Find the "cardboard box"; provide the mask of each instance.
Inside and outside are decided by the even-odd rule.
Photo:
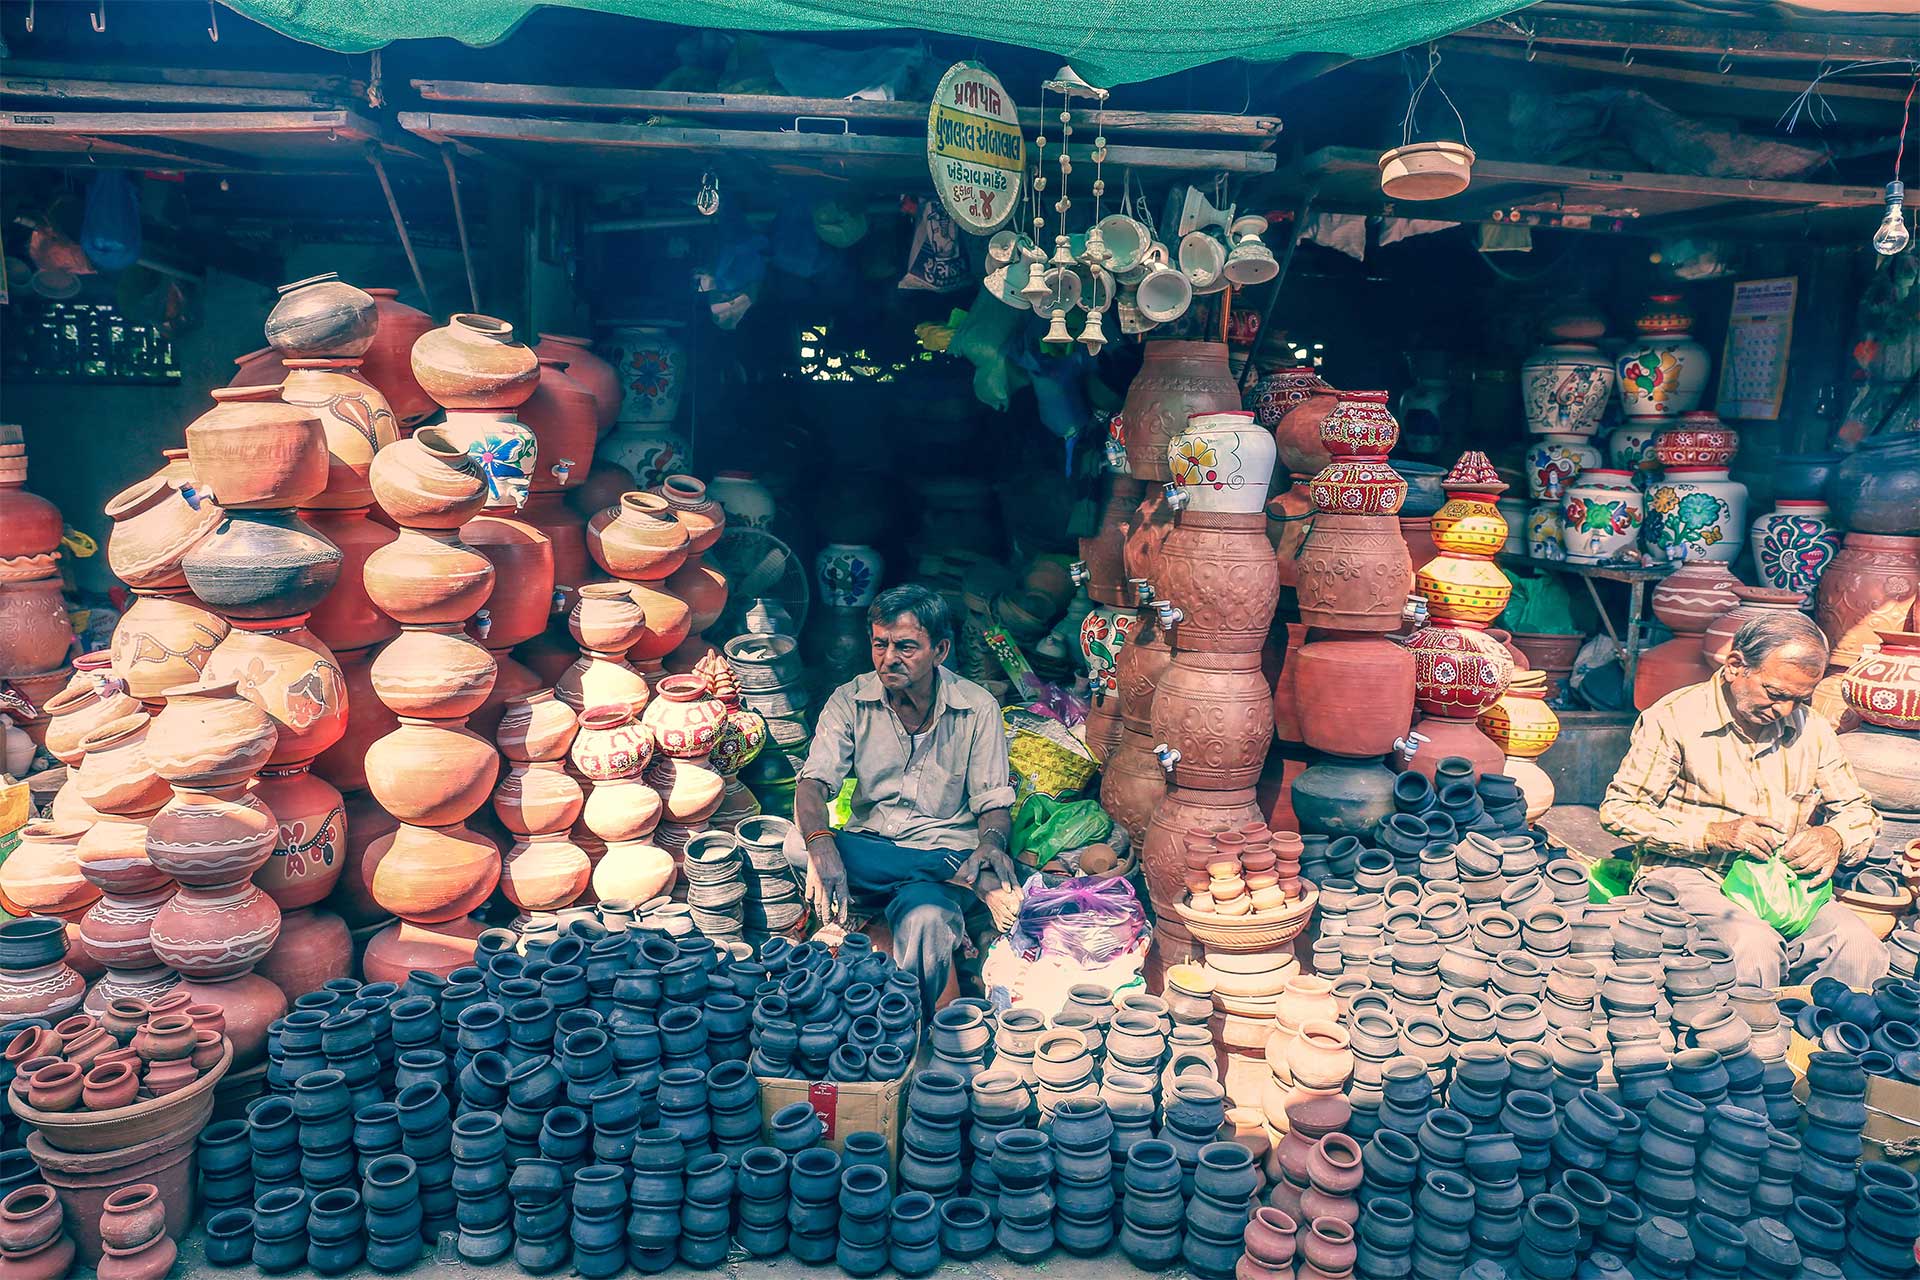
[[[847,1133],[876,1131],[885,1139],[891,1160],[897,1163],[899,1152],[899,1134],[909,1076],[892,1081],[824,1082],[785,1078],[759,1077],[764,1139],[767,1135],[773,1114],[794,1102],[808,1102],[825,1122],[824,1144],[841,1153]]]
[[[1920,1172],[1920,1085],[1873,1075],[1867,1079],[1866,1099],[1868,1118],[1863,1134],[1867,1144],[1866,1159],[1884,1158],[1911,1171]],[[1795,1031],[1791,1037],[1787,1060],[1796,1073],[1795,1097],[1804,1103],[1808,1092],[1805,1076],[1810,1055],[1820,1047]],[[1780,996],[1810,999],[1810,987],[1784,987]]]

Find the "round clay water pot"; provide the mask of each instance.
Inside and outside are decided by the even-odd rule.
[[[213,981],[246,973],[270,951],[279,934],[281,915],[273,901],[247,880],[235,885],[216,887],[184,886],[160,908],[149,933],[155,953],[171,969],[187,977]]]
[[[71,684],[47,700],[42,708],[48,717],[45,745],[49,753],[69,766],[79,765],[84,754],[79,745],[85,737],[105,725],[142,710],[138,699],[116,683],[108,682],[97,686],[89,680]]]
[[[368,787],[384,808],[404,823],[427,827],[444,827],[460,822],[485,803],[498,774],[498,756],[492,745],[464,728],[464,718],[430,719],[402,716],[398,730],[375,743],[367,752]]]
[[[624,580],[662,581],[685,563],[690,552],[689,529],[674,518],[674,509],[664,496],[633,490],[621,495],[617,505],[606,509],[587,522],[586,543],[589,555],[607,572]]]
[[[16,1188],[0,1201],[0,1245],[15,1260],[39,1249],[60,1237],[64,1218],[63,1209],[52,1188],[41,1182]]]
[[[450,719],[469,716],[484,703],[494,684],[498,667],[493,657],[461,630],[458,622],[433,625],[407,625],[400,636],[380,650],[371,663],[370,676],[375,694],[396,716]]]
[[[158,699],[166,689],[199,681],[211,654],[231,631],[230,621],[212,612],[187,591],[136,592],[136,598],[113,631],[112,668],[126,683],[126,693],[137,699]],[[64,700],[56,697],[49,705],[49,739],[65,741],[68,735],[51,703]],[[67,758],[50,745],[49,750],[62,760]]]
[[[627,583],[590,583],[580,588],[568,620],[569,631],[582,648],[604,653],[624,653],[638,641],[646,625],[646,618]]]
[[[213,498],[228,514],[240,510],[289,509],[306,503],[327,488],[329,454],[324,426],[313,410],[283,402],[279,385],[214,389],[214,407],[186,427],[186,443],[197,490]]]
[[[1920,537],[1849,532],[1840,551],[1822,577],[1817,593],[1816,618],[1832,645],[1830,663],[1846,668],[1859,660],[1883,631],[1902,631],[1920,588]]]
[[[605,435],[618,419],[625,388],[614,366],[593,352],[587,338],[541,332],[534,347],[536,356],[561,362],[568,376],[580,384],[593,399],[597,434]],[[586,460],[582,458],[580,470],[584,473],[587,468]]]
[[[642,718],[643,724],[650,729],[661,753],[677,759],[694,760],[710,756],[721,724],[726,716],[725,706],[714,696],[705,677],[694,675],[670,675],[660,679],[655,686],[655,698],[647,706]]]
[[[441,429],[428,427],[381,449],[369,469],[369,479],[377,504],[399,525],[405,528],[455,530],[480,511],[488,496],[487,482],[476,460]]]
[[[337,273],[330,272],[280,286],[279,298],[266,320],[265,333],[270,347],[284,357],[321,356],[359,357],[372,345],[381,318],[372,295],[341,280]]]
[[[1298,584],[1296,591],[1302,620],[1309,626],[1342,631],[1374,633],[1394,631],[1400,627],[1402,610],[1413,585],[1413,565],[1397,523],[1392,517],[1323,513],[1317,516],[1297,559]]]
[[[501,861],[499,848],[461,825],[434,828],[402,824],[393,833],[376,839],[367,849],[363,872],[375,901],[388,911],[407,919],[431,925],[459,920],[483,904],[499,881]]]
[[[1176,744],[1181,756],[1173,765],[1171,780],[1176,787],[1220,791],[1251,787],[1258,779],[1272,738],[1271,691],[1261,672],[1258,653],[1223,654],[1180,651],[1160,678],[1154,702],[1152,734],[1156,741]]]
[[[114,575],[131,587],[160,590],[185,587],[186,581],[182,567],[183,557],[221,521],[225,514],[217,503],[195,491],[191,496],[158,474],[123,490],[108,501],[103,511],[114,523],[107,544],[108,564]]]
[[[599,431],[594,393],[570,375],[566,359],[542,355],[536,348],[539,371],[535,390],[517,409],[516,417],[533,432],[537,442],[537,466],[532,482],[533,488],[556,491],[577,487],[587,479]]]
[[[558,761],[511,763],[492,793],[493,810],[508,830],[518,834],[529,834],[539,831],[565,831],[579,817],[586,798],[581,786]]]
[[[513,761],[558,760],[565,758],[578,730],[578,719],[574,712],[557,698],[552,688],[543,688],[508,700],[495,738],[503,755]]]
[[[569,753],[573,765],[585,778],[597,782],[633,777],[640,774],[653,758],[655,747],[654,730],[640,722],[637,711],[624,703],[591,706],[581,713]]]
[[[154,769],[145,747],[152,719],[144,712],[135,712],[101,726],[81,740],[82,764],[69,776],[69,785],[80,799],[98,813],[111,816],[136,816],[150,814],[164,803],[170,792]]]
[[[278,738],[278,727],[265,710],[240,695],[238,681],[203,681],[166,690],[166,705],[148,728],[146,752],[155,772],[171,784],[198,789],[218,788],[248,780],[270,759]]]
[[[205,678],[213,682],[237,682],[241,696],[261,707],[274,721],[278,732],[266,768],[289,767],[307,763],[339,741],[346,732],[348,709],[346,683],[337,658],[304,624],[303,616],[245,622],[231,631],[207,661]]]
[[[515,905],[529,911],[556,910],[570,904],[584,892],[591,879],[592,865],[585,853],[562,832],[520,837],[506,854],[499,880],[502,890]]]
[[[515,340],[513,326],[504,321],[475,313],[456,313],[445,326],[422,335],[413,345],[410,364],[418,384],[441,406],[452,409],[482,409],[513,408],[525,402],[536,390],[541,370],[534,350]]]
[[[556,606],[554,546],[548,535],[526,521],[498,515],[481,515],[461,527],[460,539],[469,549],[485,557],[494,567],[494,586],[484,609],[468,627],[472,637],[494,650],[512,647],[543,633]]]
[[[363,587],[373,603],[401,624],[425,625],[446,624],[465,625],[490,599],[497,585],[496,571],[491,560],[453,531],[402,528],[392,541],[371,552],[363,569]]]
[[[132,1250],[148,1244],[166,1231],[165,1207],[160,1198],[159,1188],[150,1183],[136,1183],[112,1192],[103,1201],[98,1230],[103,1243],[110,1248]]]
[[[632,593],[647,618],[647,625],[640,639],[627,654],[635,663],[657,663],[681,645],[691,633],[693,620],[690,606],[676,595],[643,581],[634,583]]]
[[[346,508],[364,506],[373,501],[366,474],[377,449],[400,438],[398,422],[384,395],[360,373],[360,361],[349,358],[306,358],[285,360],[286,377],[280,392],[287,403],[313,413],[322,423],[328,455],[328,479],[324,490],[301,505],[314,508]]]
[[[87,824],[34,819],[20,829],[16,847],[0,867],[0,894],[23,914],[60,915],[82,910],[99,897],[99,890],[82,876],[76,850],[87,829]]]
[[[145,843],[148,860],[163,873],[182,883],[209,886],[230,884],[251,877],[273,854],[278,834],[277,818],[259,796],[241,784],[207,791],[177,789],[173,798],[148,824]]]

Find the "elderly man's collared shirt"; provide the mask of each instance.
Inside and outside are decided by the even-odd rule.
[[[919,734],[909,735],[887,698],[877,673],[866,673],[834,690],[818,718],[808,758],[798,777],[823,783],[830,793],[837,793],[849,775],[857,780],[847,830],[870,833],[911,847],[971,851],[978,841],[978,815],[1014,804],[1007,741],[997,702],[984,688],[938,667],[932,716]]]
[[[1844,862],[1862,857],[1878,835],[1880,819],[1857,780],[1827,720],[1801,707],[1768,735],[1749,740],[1735,724],[1725,692],[1725,674],[1717,672],[1710,680],[1673,692],[1646,710],[1635,725],[1629,750],[1607,791],[1599,813],[1605,829],[1638,845],[1640,865],[1689,865],[1718,875],[1740,855],[1706,848],[1706,829],[1714,823],[1750,817],[1770,819],[1790,835],[1818,820],[1841,835]]]

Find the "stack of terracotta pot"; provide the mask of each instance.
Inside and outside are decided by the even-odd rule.
[[[1099,525],[1093,535],[1079,539],[1080,559],[1069,568],[1072,581],[1083,588],[1093,607],[1082,617],[1078,633],[1082,655],[1089,674],[1089,708],[1084,731],[1087,746],[1097,760],[1104,761],[1119,744],[1123,730],[1117,694],[1116,660],[1137,618],[1138,601],[1129,598],[1124,547],[1130,516],[1139,503],[1145,483],[1128,475],[1124,443],[1124,417],[1110,419],[1106,465],[1102,477],[1105,493]]]
[[[541,333],[534,349],[542,364],[541,386],[520,409],[520,417],[537,435],[540,463],[519,518],[547,538],[553,551],[555,584],[564,594],[559,608],[570,607],[572,593],[593,576],[584,536],[584,520],[618,502],[619,495],[634,488],[633,476],[614,461],[593,459],[595,441],[609,433],[619,416],[626,388],[613,366],[591,351],[586,338]],[[585,433],[575,387],[592,397],[593,434]]]
[[[708,493],[705,483],[690,475],[676,474],[665,477],[655,491],[666,501],[674,519],[688,532],[687,559],[660,584],[664,592],[684,603],[689,615],[688,628],[680,643],[654,668],[645,655],[638,655],[642,672],[649,673],[662,669],[683,673],[689,670],[730,635],[712,641],[704,635],[727,607],[729,584],[721,571],[705,563],[705,556],[719,540],[726,527],[726,509]],[[649,607],[645,594],[638,596],[644,609]]]
[[[1415,658],[1415,704],[1424,715],[1414,726],[1416,739],[1408,767],[1431,778],[1441,759],[1459,756],[1470,760],[1478,774],[1500,773],[1507,754],[1477,726],[1478,717],[1502,695],[1513,675],[1513,656],[1485,628],[1505,607],[1513,589],[1510,581],[1492,560],[1505,542],[1507,526],[1494,501],[1505,489],[1484,453],[1473,450],[1463,455],[1443,481],[1449,500],[1433,518],[1433,538],[1441,553],[1416,571],[1416,591],[1425,598],[1431,623],[1414,633],[1407,645]]]
[[[587,526],[587,549],[601,568],[622,582],[607,585],[606,600],[623,593],[638,611],[637,624],[596,634],[592,643],[580,637],[581,657],[560,677],[557,686],[561,698],[580,712],[595,706],[625,704],[638,713],[652,695],[641,671],[660,672],[664,658],[692,633],[692,612],[687,603],[664,589],[665,580],[687,562],[691,530],[677,518],[668,500],[657,494],[634,491],[622,495],[619,505],[594,517]]]
[[[1293,782],[1293,808],[1302,831],[1332,835],[1367,835],[1390,800],[1392,776],[1381,760],[1405,734],[1413,710],[1412,663],[1401,647],[1384,637],[1400,629],[1414,575],[1397,517],[1408,486],[1385,460],[1399,439],[1399,425],[1387,408],[1385,392],[1346,392],[1318,422],[1318,438],[1331,459],[1308,486],[1317,514],[1295,561],[1295,590],[1305,643],[1288,655],[1271,702],[1273,718],[1280,736],[1299,740],[1320,754]]]
[[[1155,751],[1171,785],[1149,824],[1143,854],[1149,890],[1159,918],[1155,943],[1168,964],[1199,957],[1175,910],[1187,890],[1188,842],[1209,831],[1259,822],[1253,791],[1272,743],[1271,686],[1261,667],[1279,595],[1277,564],[1265,535],[1264,505],[1275,459],[1273,439],[1244,409],[1195,414],[1169,442],[1168,502],[1178,513],[1159,553],[1151,584],[1157,618],[1173,654],[1157,683],[1151,722]]]
[[[490,471],[482,438],[490,427],[516,444],[507,470],[524,476],[534,462],[511,423],[510,408],[529,396],[540,369],[531,350],[511,340],[511,327],[485,317],[462,316],[415,342],[414,375],[438,403],[475,415],[463,444],[441,427],[424,428],[379,452],[369,473],[375,498],[400,533],[368,559],[365,582],[372,601],[401,624],[401,635],[379,652],[370,671],[374,693],[398,718],[398,727],[368,748],[365,765],[371,795],[400,825],[367,846],[360,873],[378,906],[400,919],[369,942],[362,965],[375,981],[423,968],[446,972],[470,959],[478,927],[467,915],[485,902],[500,877],[500,852],[493,842],[464,823],[487,800],[499,770],[495,746],[466,727],[466,720],[486,702],[497,677],[496,660],[464,631],[495,590],[493,562],[462,540],[461,530],[490,499],[511,493],[516,475]]]
[[[1143,485],[1140,502],[1125,523],[1121,552],[1125,583],[1117,608],[1138,610],[1132,630],[1114,654],[1113,675],[1123,733],[1104,761],[1101,795],[1102,806],[1126,829],[1136,848],[1144,843],[1149,822],[1166,790],[1166,778],[1154,752],[1153,705],[1157,683],[1171,661],[1171,650],[1155,609],[1146,607],[1153,596],[1159,551],[1171,529],[1173,513],[1165,487],[1174,479],[1167,446],[1192,415],[1237,410],[1240,399],[1225,344],[1179,340],[1157,340],[1146,343],[1143,364],[1129,387],[1116,430],[1122,435],[1128,474]]]
[[[29,464],[22,430],[14,424],[0,424],[0,634],[7,638],[0,650],[0,680],[49,675],[61,667],[75,636],[67,615],[57,564],[64,523],[59,509],[52,503],[25,490]]]

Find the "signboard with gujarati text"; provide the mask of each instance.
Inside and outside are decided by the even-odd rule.
[[[941,80],[933,97],[928,120],[927,147],[931,175],[940,200],[959,226],[974,234],[990,234],[1006,224],[1014,213],[1023,180],[1025,148],[1015,105],[993,73],[977,63],[964,61],[952,66]]]

